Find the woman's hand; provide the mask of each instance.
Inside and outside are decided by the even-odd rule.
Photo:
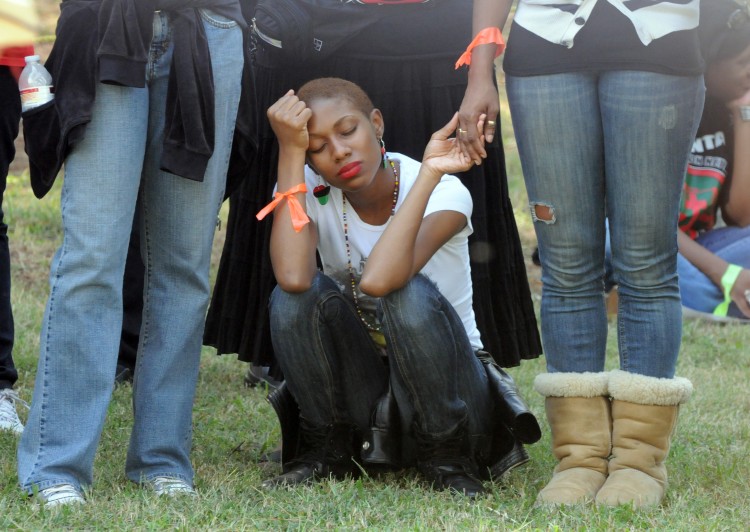
[[[750,302],[745,294],[750,294],[750,270],[746,269],[743,269],[738,276],[730,293],[732,300],[746,318],[750,318]]]
[[[446,125],[432,135],[424,153],[422,163],[423,168],[430,170],[439,179],[442,175],[466,171],[475,163],[461,149],[456,137],[449,137],[456,131],[459,121],[459,116],[457,112]],[[481,115],[475,126],[476,130],[481,130],[484,125],[484,115]],[[484,142],[483,134],[479,139]]]
[[[281,148],[295,148],[307,151],[309,144],[309,138],[307,124],[312,115],[312,111],[295,95],[293,90],[290,90],[270,107],[266,113]]]
[[[462,152],[476,164],[480,164],[487,155],[484,145],[485,141],[490,143],[494,138],[499,110],[499,96],[496,88],[490,76],[485,76],[481,79],[474,81],[470,80],[460,108],[458,113],[459,119],[458,131],[456,136]],[[478,126],[481,115],[485,117],[480,126]]]

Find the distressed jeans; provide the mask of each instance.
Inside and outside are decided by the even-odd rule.
[[[617,330],[621,370],[667,379],[673,377],[681,340],[681,304],[676,270],[677,252],[677,215],[687,159],[702,110],[704,89],[702,77],[678,77],[642,71],[607,71],[506,78],[508,97],[540,252],[543,288],[541,312],[542,339],[549,372],[598,372],[604,369],[607,327],[604,297],[605,217],[610,219],[614,276],[620,286]]]
[[[402,288],[380,299],[378,310],[387,340],[388,366],[384,364],[381,353],[360,320],[355,308],[332,279],[319,272],[307,292],[293,294],[276,287],[270,299],[271,333],[275,352],[290,390],[299,405],[302,417],[313,426],[324,426],[335,422],[353,424],[363,431],[369,427],[371,410],[376,400],[385,392],[389,378],[405,427],[410,428],[413,422],[420,431],[436,439],[449,435],[457,429],[465,430],[468,437],[492,434],[492,404],[485,370],[473,350],[460,319],[451,305],[426,276],[418,275]]]
[[[208,278],[211,248],[218,212],[222,200],[239,97],[243,62],[241,29],[235,22],[203,11],[203,22],[212,60],[215,101],[215,146],[202,183],[160,171],[169,70],[173,51],[169,20],[165,13],[156,14],[144,89],[100,84],[84,140],[75,146],[66,161],[62,196],[63,242],[52,260],[49,297],[41,330],[40,355],[29,419],[18,448],[18,478],[26,492],[67,483],[80,488],[93,482],[93,463],[113,388],[122,320],[122,288],[124,267],[136,203],[140,191],[141,252],[145,267],[144,309],[133,391],[134,422],[125,466],[127,477],[138,483],[160,476],[178,477],[192,483],[193,469],[190,460],[193,402],[198,373],[205,313],[210,295]]]

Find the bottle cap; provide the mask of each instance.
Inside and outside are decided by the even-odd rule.
[[[25,61],[26,63],[39,62],[40,60],[40,56],[38,55],[31,55],[25,57]]]

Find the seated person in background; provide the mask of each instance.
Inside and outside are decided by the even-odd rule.
[[[474,318],[468,249],[472,200],[466,188],[450,174],[467,170],[474,163],[462,154],[451,136],[457,125],[457,116],[432,136],[421,163],[400,154],[386,152],[382,140],[385,127],[382,115],[359,86],[339,78],[321,78],[304,84],[297,94],[290,90],[267,111],[280,148],[276,199],[257,215],[261,218],[275,206],[270,252],[277,283],[270,300],[272,343],[290,392],[299,407],[300,451],[291,463],[285,459],[284,474],[264,482],[263,488],[300,484],[320,477],[356,475],[364,433],[370,428],[371,412],[381,396],[392,390],[400,413],[400,466],[416,462],[420,471],[436,489],[448,489],[472,497],[484,491],[478,476],[488,471],[498,454],[512,452],[514,440],[510,432],[498,438],[488,376],[476,353],[482,346]],[[316,267],[316,250],[320,255],[323,271]]]
[[[733,0],[718,0],[701,4],[700,32],[701,48],[705,63],[706,100],[700,123],[688,162],[679,215],[678,245],[679,249],[677,269],[684,316],[708,318],[714,320],[750,320],[750,8],[737,5]],[[605,284],[608,292],[618,282],[612,273],[611,250],[608,237]],[[715,228],[719,210],[726,226]]]
[[[741,7],[732,0],[702,2],[700,29],[703,54],[706,65],[705,78],[707,93],[704,110],[690,158],[680,211],[680,220],[678,269],[683,306],[687,309],[716,316],[750,320],[750,12],[747,6]],[[715,228],[719,209],[727,227]]]

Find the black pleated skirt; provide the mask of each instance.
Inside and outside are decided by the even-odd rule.
[[[384,140],[388,150],[400,152],[419,160],[432,133],[447,123],[460,106],[467,83],[466,70],[454,70],[455,61],[471,39],[471,3],[461,1],[442,4],[439,9],[409,10],[382,18],[352,38],[332,56],[318,64],[291,65],[280,60],[280,50],[258,40],[253,62],[257,105],[253,111],[259,143],[247,176],[231,196],[226,238],[205,330],[204,343],[216,348],[219,354],[236,352],[242,360],[265,366],[273,363],[267,304],[274,281],[268,250],[272,220],[256,221],[255,214],[271,199],[276,177],[278,146],[265,114],[266,109],[285,93],[311,79],[327,76],[341,77],[359,84],[383,113],[385,124]],[[509,200],[501,138],[497,134],[484,163],[459,176],[472,194],[474,205],[472,220],[474,233],[470,239],[475,313],[483,344],[502,367],[517,366],[521,359],[536,358],[542,351],[513,210]],[[462,7],[448,11],[449,4]]]

